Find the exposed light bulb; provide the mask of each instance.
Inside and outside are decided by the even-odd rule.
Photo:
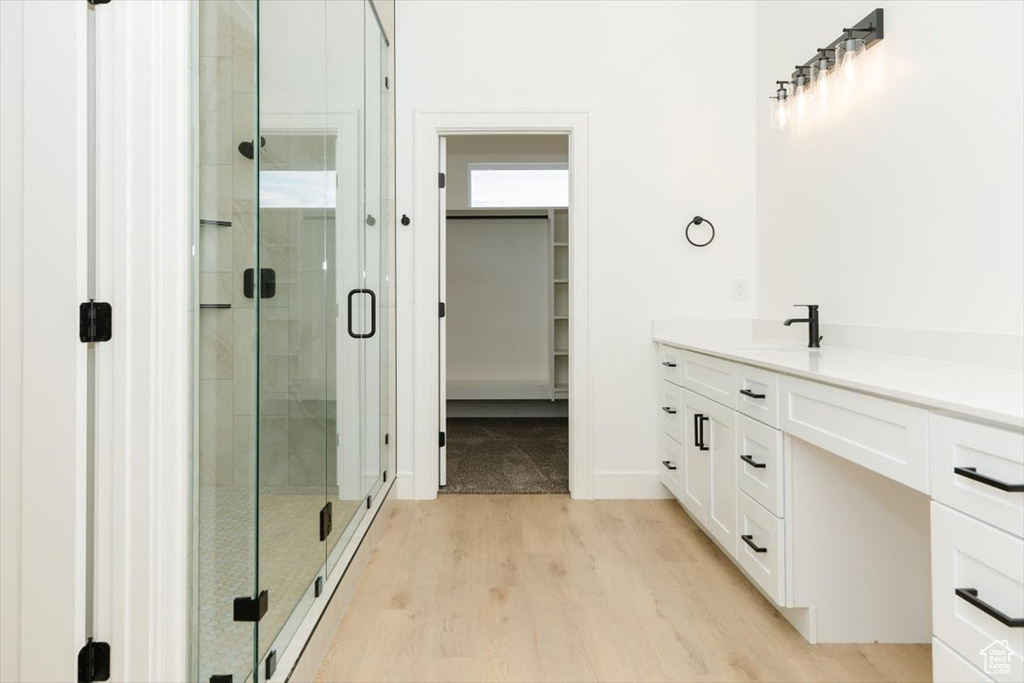
[[[787,125],[789,117],[788,106],[788,93],[786,89],[784,81],[778,82],[778,89],[775,96],[771,99],[776,100],[771,107],[771,127],[775,130],[784,130]]]
[[[801,69],[801,73],[794,79],[794,91],[793,104],[794,114],[797,119],[801,118],[806,114],[809,97],[809,89],[810,85],[808,79],[802,72],[803,67],[797,67]]]
[[[819,64],[815,86],[817,90],[817,95],[822,104],[826,103],[829,97],[829,85],[828,63],[826,59],[819,60]]]
[[[863,39],[849,37],[841,43],[841,47],[837,52],[837,58],[844,83],[851,84],[856,82],[859,69],[857,65],[858,59],[865,48],[865,44]]]

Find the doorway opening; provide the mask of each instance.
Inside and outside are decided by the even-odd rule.
[[[439,446],[439,492],[448,493],[530,494],[535,493],[568,494],[570,490],[569,441],[570,285],[569,231],[570,199],[569,135],[563,134],[442,135],[439,147],[439,290],[441,297],[439,337],[439,404],[441,435]]]

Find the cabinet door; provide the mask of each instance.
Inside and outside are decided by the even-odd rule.
[[[704,422],[703,443],[711,451],[705,451],[705,455],[710,454],[710,491],[706,524],[711,534],[731,557],[735,558],[737,551],[736,520],[737,490],[736,412],[709,400],[703,408],[704,413],[709,419]]]
[[[684,436],[684,455],[679,474],[679,500],[693,518],[703,525],[707,524],[707,511],[711,486],[711,455],[710,446],[701,446],[701,430],[703,426],[706,444],[709,431],[707,425],[710,420],[707,407],[713,405],[711,401],[688,390],[682,390],[682,408]]]

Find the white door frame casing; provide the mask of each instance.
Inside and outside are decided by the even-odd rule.
[[[415,221],[413,225],[415,286],[414,299],[414,459],[412,494],[415,499],[434,499],[438,493],[439,415],[440,378],[439,373],[439,200],[437,191],[439,138],[443,136],[493,134],[564,134],[569,136],[570,198],[569,226],[570,278],[570,386],[569,412],[570,432],[570,488],[573,499],[593,498],[593,471],[590,388],[589,335],[588,146],[588,113],[582,112],[435,111],[415,113],[414,160]]]

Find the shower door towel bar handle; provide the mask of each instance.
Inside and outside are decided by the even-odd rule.
[[[352,338],[361,339],[372,338],[376,332],[376,296],[374,291],[370,289],[360,288],[349,291],[347,298],[347,311],[348,333]],[[368,294],[370,297],[370,320],[371,327],[369,333],[356,333],[353,328],[353,297],[358,294]]]

